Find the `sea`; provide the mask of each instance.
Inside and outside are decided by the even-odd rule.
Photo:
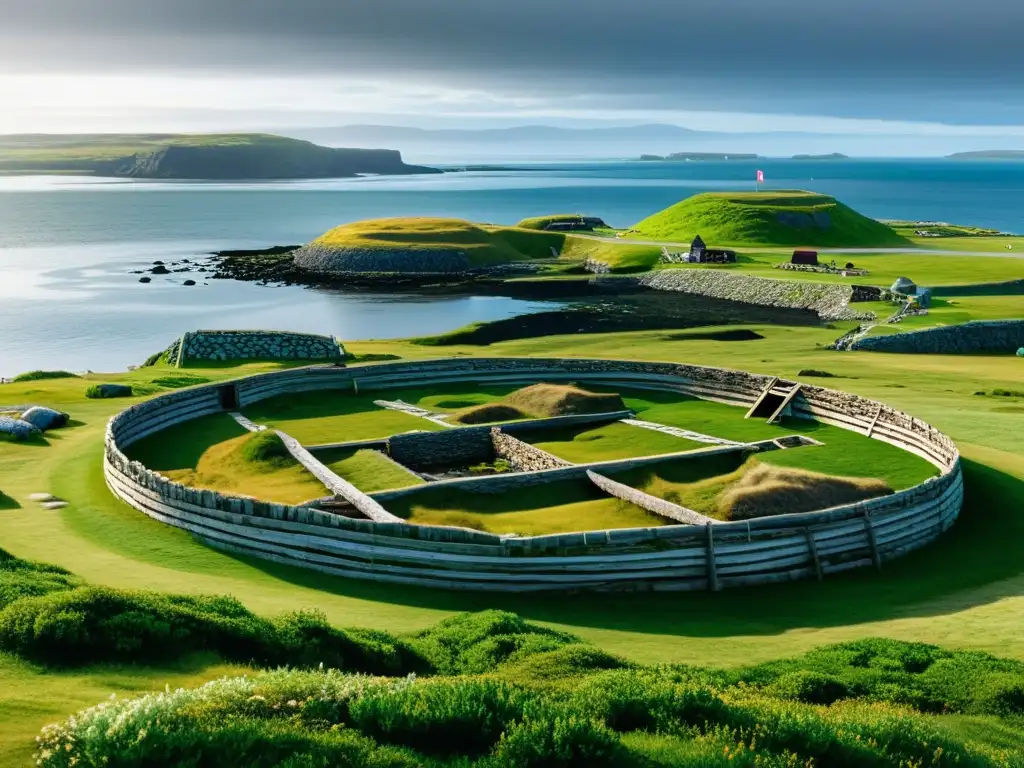
[[[181,183],[47,176],[0,178],[0,378],[35,369],[114,371],[138,364],[185,331],[199,329],[276,329],[332,334],[343,340],[387,339],[444,332],[474,322],[489,321],[550,308],[549,303],[491,296],[422,297],[269,286],[174,274],[140,285],[138,272],[155,262],[193,259],[217,250],[303,243],[340,224],[365,218],[393,216],[441,216],[508,224],[528,216],[572,212],[601,217],[614,227],[629,225],[685,197],[701,191],[753,189],[757,169],[765,171],[765,189],[808,189],[833,195],[863,213],[877,218],[948,221],[1024,233],[1024,161],[858,160],[759,160],[755,162],[656,162],[622,161],[516,163],[497,170],[461,171],[441,175],[263,183]],[[181,285],[185,276],[198,279],[195,288]]]

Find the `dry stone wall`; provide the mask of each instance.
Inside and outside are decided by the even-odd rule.
[[[345,352],[336,338],[312,334],[269,331],[196,331],[186,333],[172,344],[165,353],[167,360],[179,367],[191,360],[215,361],[236,360],[343,361]]]
[[[932,542],[955,522],[964,499],[960,458],[953,443],[930,425],[887,406],[851,394],[805,385],[793,406],[795,414],[867,434],[923,456],[940,469],[940,475],[912,488],[889,496],[827,510],[713,525],[677,525],[525,537],[500,536],[470,530],[348,518],[314,508],[281,505],[182,486],[125,457],[124,449],[140,438],[184,421],[222,411],[219,384],[165,394],[129,408],[111,419],[106,433],[104,470],[107,484],[118,497],[153,518],[188,531],[206,543],[224,551],[353,578],[442,588],[523,592],[554,590],[674,590],[715,589],[827,575],[864,566],[884,567],[885,562]],[[318,367],[270,373],[241,380],[234,385],[243,404],[277,394],[325,389],[388,388],[435,382],[586,381],[674,390],[736,404],[751,404],[768,381],[767,377],[681,364],[585,360],[503,359],[475,358],[361,367],[357,369]],[[538,474],[576,473],[577,466]]]
[[[589,469],[587,475],[592,482],[608,494],[666,518],[685,524],[696,525],[716,524],[720,522],[689,509],[643,492],[608,478]]]
[[[813,310],[824,320],[874,320],[873,313],[858,312],[848,306],[854,297],[854,288],[849,285],[791,281],[749,276],[718,269],[669,269],[653,272],[641,278],[641,284],[657,290],[675,291],[764,306]]]
[[[891,334],[861,337],[850,346],[852,350],[902,353],[945,354],[987,353],[994,354],[1011,354],[1024,345],[1024,320],[1008,320],[1004,321],[975,321],[957,325],[945,326]]]
[[[525,472],[535,472],[553,469],[559,469],[574,466],[570,463],[504,432],[498,426],[491,429],[491,439],[496,457],[507,460],[516,471]]]

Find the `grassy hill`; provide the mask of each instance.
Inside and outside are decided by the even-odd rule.
[[[565,240],[562,234],[515,228],[475,224],[464,220],[437,218],[389,218],[349,223],[331,230],[295,253],[296,266],[318,272],[357,273],[447,273],[501,264],[553,257],[552,249],[559,253]]]
[[[305,141],[269,134],[21,134],[0,136],[0,174],[80,174],[115,177],[201,179],[228,179],[232,180],[347,177],[364,174],[436,173],[435,169],[405,165],[398,151],[335,148],[321,146]]]
[[[710,245],[756,245],[859,247],[896,247],[912,245],[909,241],[881,222],[865,217],[829,196],[803,191],[772,191],[756,193],[732,192],[697,194],[641,221],[631,231],[632,236],[669,241],[687,241],[699,234]]]

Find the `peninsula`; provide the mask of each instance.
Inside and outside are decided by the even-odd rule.
[[[147,179],[232,180],[236,181],[355,177],[361,175],[395,175],[441,173],[438,169],[406,164],[397,150],[333,148],[272,134],[21,134],[0,136],[0,175],[64,174]]]

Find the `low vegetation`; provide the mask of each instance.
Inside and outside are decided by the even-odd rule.
[[[454,422],[468,425],[490,423],[527,418],[545,418],[574,415],[609,413],[626,410],[621,398],[615,393],[593,393],[574,385],[540,383],[511,392],[501,400],[467,407],[456,412],[452,418]]]
[[[86,586],[61,570],[22,561],[0,551],[0,579],[19,572],[30,587],[0,605],[0,649],[21,658],[66,669],[115,658],[153,665],[200,651],[277,670],[221,678],[201,686],[107,701],[42,729],[34,758],[44,768],[79,766],[206,765],[241,764],[273,768],[338,765],[476,768],[588,766],[761,766],[963,766],[980,768],[1021,766],[1021,744],[997,735],[1024,722],[1024,664],[984,654],[885,639],[861,640],[818,648],[800,657],[728,670],[684,665],[641,666],[600,651],[571,634],[546,628],[501,610],[456,615],[422,631],[404,635],[333,627],[317,612],[296,612],[273,619],[257,617],[231,598],[161,595]],[[969,716],[976,726],[970,736],[962,735],[954,718]]]
[[[722,492],[717,501],[717,518],[725,520],[742,520],[784,514],[821,510],[891,494],[892,490],[881,480],[870,478],[851,478],[830,476],[798,469],[778,467],[756,463],[745,470],[739,479]]]
[[[17,375],[12,379],[12,383],[18,383],[69,378],[78,378],[77,374],[66,371],[54,371],[34,370]]]
[[[392,461],[379,451],[370,449],[335,449],[316,452],[316,457],[338,475],[366,493],[419,485],[424,482],[420,477]]]
[[[710,246],[733,245],[821,246],[854,247],[897,247],[911,245],[909,241],[885,224],[863,216],[829,196],[810,192],[781,190],[761,193],[726,192],[697,194],[641,221],[630,230],[631,236],[686,243],[699,234]]]

